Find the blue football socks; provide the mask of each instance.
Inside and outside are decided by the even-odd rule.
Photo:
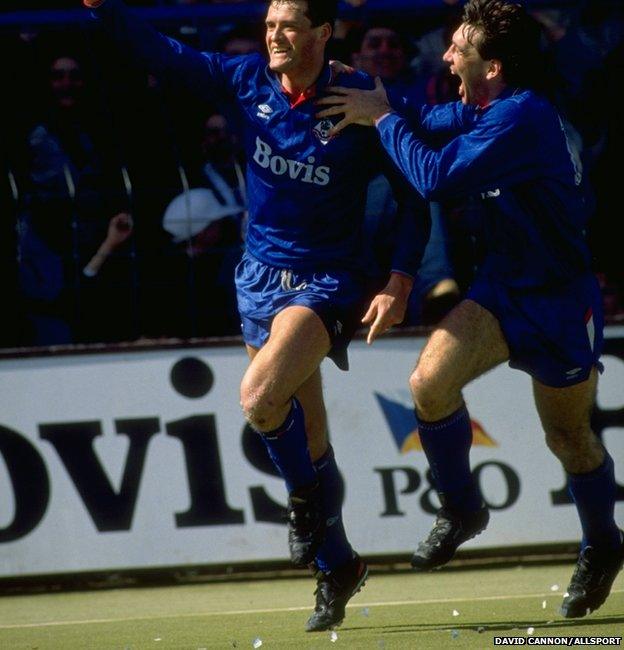
[[[263,440],[268,450],[269,455],[285,481],[289,495],[295,489],[309,486],[315,484],[318,479],[316,471],[310,457],[307,441],[303,409],[297,399],[293,397],[291,409],[283,424],[274,431],[260,433]]]
[[[444,419],[434,422],[426,422],[419,419],[417,414],[418,428],[421,442],[429,463],[435,486],[444,506],[460,512],[475,512],[483,506],[483,500],[478,486],[471,473],[469,458],[472,441],[472,427],[467,409],[465,405]]]
[[[617,487],[615,479],[613,458],[605,451],[605,457],[603,463],[593,471],[583,474],[568,474],[569,493],[574,501],[580,518],[583,534],[582,547],[591,546],[605,550],[618,548],[621,543],[621,536],[614,518],[614,513]]]
[[[327,573],[351,560],[354,555],[352,548],[346,536],[342,518],[342,504],[344,493],[344,486],[336,462],[333,450],[330,444],[324,455],[314,463],[321,488],[323,511],[326,521],[326,530],[325,539],[316,556],[315,561],[320,570]]]

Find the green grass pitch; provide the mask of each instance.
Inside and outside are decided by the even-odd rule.
[[[583,619],[565,620],[557,612],[573,567],[568,564],[517,567],[452,569],[423,574],[404,571],[381,573],[372,572],[363,591],[351,600],[343,625],[334,632],[308,634],[303,629],[313,603],[314,579],[291,578],[220,582],[150,588],[128,588],[91,591],[4,596],[0,598],[0,649],[5,650],[183,650],[247,648],[280,649],[435,649],[485,649],[494,647],[493,636],[621,636],[624,632],[624,578],[620,573],[608,602],[598,611]]]

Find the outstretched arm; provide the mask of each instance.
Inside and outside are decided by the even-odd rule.
[[[501,115],[492,111],[485,114],[471,131],[453,138],[443,147],[435,150],[422,140],[405,120],[396,114],[388,114],[377,125],[382,144],[394,162],[411,184],[425,199],[433,199],[472,195],[491,189],[494,184],[499,187],[533,180],[540,167],[536,163],[536,153],[540,150],[537,131],[516,114]]]
[[[504,179],[520,182],[533,178],[535,171],[535,151],[539,150],[535,129],[530,126],[533,117],[525,113],[519,105],[511,104],[503,111],[492,108],[476,119],[474,110],[458,108],[458,104],[443,105],[436,111],[436,107],[423,111],[424,118],[419,127],[429,133],[446,133],[444,146],[433,147],[411,123],[393,110],[381,82],[377,78],[374,91],[336,87],[327,89],[334,94],[318,100],[317,104],[330,106],[316,114],[320,117],[344,115],[332,131],[337,133],[351,124],[377,127],[382,143],[388,154],[410,183],[426,199],[455,196],[479,192]]]
[[[92,10],[92,15],[106,30],[113,38],[118,47],[128,55],[129,60],[140,63],[151,72],[159,76],[168,77],[182,83],[204,99],[213,99],[215,94],[227,90],[229,76],[224,69],[224,60],[221,55],[212,53],[201,53],[175,40],[160,34],[149,25],[140,20],[121,0],[83,0],[84,5]]]
[[[411,126],[421,135],[429,139],[433,137],[437,147],[472,128],[474,121],[475,107],[456,102],[434,105],[415,104],[391,88],[386,89],[380,79],[376,77],[374,90],[333,86],[326,89],[331,94],[321,98],[316,102],[322,109],[316,115],[320,118],[338,115],[343,116],[341,120],[332,130],[332,134],[336,134],[350,124],[357,124],[365,126],[373,126],[380,122],[384,116],[394,112],[407,119]],[[354,69],[332,60],[331,64],[336,73],[350,73]]]

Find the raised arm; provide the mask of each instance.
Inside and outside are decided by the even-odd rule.
[[[112,37],[120,49],[127,54],[128,59],[139,63],[158,76],[168,77],[180,82],[202,98],[207,100],[214,99],[215,93],[222,93],[230,87],[232,71],[226,69],[225,58],[216,53],[201,53],[159,33],[141,20],[119,0],[83,0],[84,5],[91,9],[94,19],[100,23]]]

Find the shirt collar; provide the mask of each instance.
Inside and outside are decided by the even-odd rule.
[[[520,92],[520,88],[513,86],[507,86],[500,94],[485,107],[477,107],[477,112],[482,112],[497,104],[499,102],[519,93]]]
[[[332,83],[334,79],[334,72],[327,59],[319,76],[314,83],[297,96],[295,96],[290,93],[278,82],[281,92],[285,94],[290,104],[291,109],[296,107],[308,100],[317,96],[324,88]]]
[[[291,109],[296,107],[308,100],[315,97],[317,93],[317,83],[314,83],[303,91],[297,96],[287,91],[282,85],[281,89],[288,99]]]

